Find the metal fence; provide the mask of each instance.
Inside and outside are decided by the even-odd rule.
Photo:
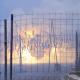
[[[31,14],[23,14],[19,15],[13,14],[11,17],[11,21],[9,20],[0,21],[0,26],[2,30],[0,30],[0,37],[1,35],[0,42],[1,46],[0,47],[0,51],[1,59],[0,57],[1,66],[0,71],[1,69],[1,80],[5,79],[6,80],[5,77],[6,77],[11,80],[50,80],[66,80],[64,79],[66,75],[75,70],[75,64],[77,60],[78,57],[79,59],[79,45],[77,45],[76,33],[77,33],[79,39],[80,25],[80,14],[76,13],[65,13],[67,14],[61,13],[33,13]],[[5,67],[3,67],[4,65],[5,62]],[[3,76],[7,74],[7,76]],[[5,72],[6,70],[7,72],[7,73]],[[7,32],[7,36],[6,34]],[[76,48],[77,46],[77,50]],[[4,57],[5,55],[5,59]],[[7,65],[7,69],[6,67]]]

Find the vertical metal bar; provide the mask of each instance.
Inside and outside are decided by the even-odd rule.
[[[22,51],[21,44],[21,39],[19,34],[20,46],[20,73],[22,70],[22,54],[21,51],[22,53],[21,49]]]
[[[32,14],[32,26],[33,32],[34,34],[33,23],[33,12]],[[32,57],[31,59],[31,74],[32,72]],[[32,80],[32,76],[31,75],[31,80]]]
[[[53,32],[52,30],[53,35],[53,39],[54,43],[55,53],[54,57],[55,59],[54,69],[55,73],[58,68],[58,64],[57,57],[56,47],[57,48],[56,35],[57,37],[55,30],[54,29],[56,28],[53,28]],[[56,12],[55,15],[56,17]],[[56,27],[56,22],[55,25]],[[56,19],[55,18],[55,20],[56,20]]]
[[[51,39],[52,35],[52,29],[51,31],[52,27],[52,21],[51,19],[51,24],[49,24],[49,61],[48,72],[50,72],[50,57],[52,44],[51,43],[52,39],[51,41],[52,37]]]
[[[13,14],[11,14],[11,35],[10,48],[10,80],[12,80],[12,58],[13,54],[12,56],[13,52]]]
[[[69,27],[67,25],[67,14],[65,14],[66,18],[65,21],[66,21],[65,25],[66,29],[66,33],[64,40],[65,43],[67,44],[68,43],[68,39],[67,41],[68,38],[68,36],[67,33],[68,35],[68,30],[67,30]],[[68,46],[67,45],[65,46],[66,54],[66,74],[67,72],[67,57],[68,59],[67,54],[68,54],[67,49]]]
[[[42,43],[43,41],[43,47],[42,45],[43,49],[43,71],[44,73],[44,15],[43,18],[43,22],[42,31],[40,32],[43,32],[42,37],[43,39]]]
[[[37,42],[36,40],[37,44],[37,48],[36,46],[37,50],[37,73],[38,71],[38,35],[37,37]]]
[[[4,41],[5,53],[5,69],[4,76],[4,80],[7,80],[7,20],[5,18],[4,23]]]
[[[60,41],[59,46],[61,47],[60,50],[60,64],[59,62],[60,66],[59,70],[60,69],[59,71],[61,72],[61,63],[62,65],[61,58],[61,54],[62,42],[62,33],[61,28],[62,30],[61,25],[62,27],[62,21],[61,20],[62,14],[60,14]],[[61,76],[60,77],[61,79]]]
[[[78,68],[78,34],[76,30],[76,38],[75,36],[76,40],[76,63],[75,61],[76,73],[78,71],[77,66]]]

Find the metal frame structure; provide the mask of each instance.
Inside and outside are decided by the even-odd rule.
[[[11,17],[10,33],[8,33],[7,31],[7,20],[4,21],[5,26],[4,30],[4,36],[5,60],[5,80],[7,80],[7,60],[7,54],[8,45],[10,45],[10,80],[13,80],[14,76],[14,74],[23,74],[21,73],[29,74],[31,75],[31,79],[35,78],[33,74],[36,73],[36,76],[39,72],[39,76],[42,75],[48,75],[47,78],[49,80],[54,79],[56,80],[56,74],[58,74],[59,72],[59,77],[61,78],[60,72],[61,73],[66,75],[67,74],[73,70],[73,68],[77,68],[78,64],[77,65],[77,60],[79,56],[79,52],[78,50],[79,46],[78,45],[79,41],[78,40],[79,36],[77,34],[80,30],[79,26],[80,24],[80,14],[72,13],[67,14],[69,13],[64,14],[60,13],[49,13],[45,14],[26,14],[20,15],[12,14]],[[30,55],[36,58],[35,67],[34,66],[33,62],[31,59],[30,64],[26,63],[26,64],[23,63],[23,59],[25,60],[25,56],[23,57],[23,52],[22,52],[24,48],[31,52],[31,54]],[[15,44],[19,45],[18,46],[17,55],[19,55],[19,58],[16,59],[14,56],[14,49],[16,52],[16,46]],[[18,64],[16,63],[14,63],[13,64],[14,60],[18,60],[16,62],[20,61],[19,62]],[[20,67],[20,70],[16,71],[16,65],[19,69]],[[7,36],[11,39],[7,41]],[[41,58],[42,58],[42,62],[40,63],[39,63]],[[70,59],[71,60],[70,58],[74,59],[73,60],[71,63]],[[45,54],[46,55],[48,56],[46,60]],[[53,47],[54,49],[54,53],[52,51]],[[53,57],[51,53],[53,53],[54,55],[54,57]],[[47,64],[45,60],[49,61],[47,62]],[[49,78],[53,76],[55,77],[51,78]],[[75,33],[76,35],[76,40],[75,37]],[[6,42],[10,41],[9,42],[9,43]],[[28,78],[28,77],[29,76],[25,77]],[[26,53],[27,55],[27,50]],[[76,57],[73,56],[75,55]],[[46,51],[47,49],[47,53]],[[64,66],[64,70],[63,68]],[[78,69],[74,69],[76,70]],[[32,32],[29,32],[30,31]],[[45,74],[46,73],[48,74]]]

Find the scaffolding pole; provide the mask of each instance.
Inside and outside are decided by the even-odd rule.
[[[10,41],[11,39],[10,44],[10,80],[12,80],[12,60],[13,62],[12,58],[13,54],[12,56],[13,52],[13,14],[11,14],[11,37]]]
[[[4,76],[4,80],[7,80],[7,20],[5,18],[4,23],[4,41],[5,53],[5,69]]]

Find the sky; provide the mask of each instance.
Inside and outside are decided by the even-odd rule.
[[[56,12],[80,12],[79,9],[80,11],[80,0],[0,0],[0,19],[4,19],[9,17],[7,16],[11,16],[10,15],[15,9],[16,11],[19,10],[17,11],[22,10],[26,13],[29,12],[53,12],[51,11]]]

